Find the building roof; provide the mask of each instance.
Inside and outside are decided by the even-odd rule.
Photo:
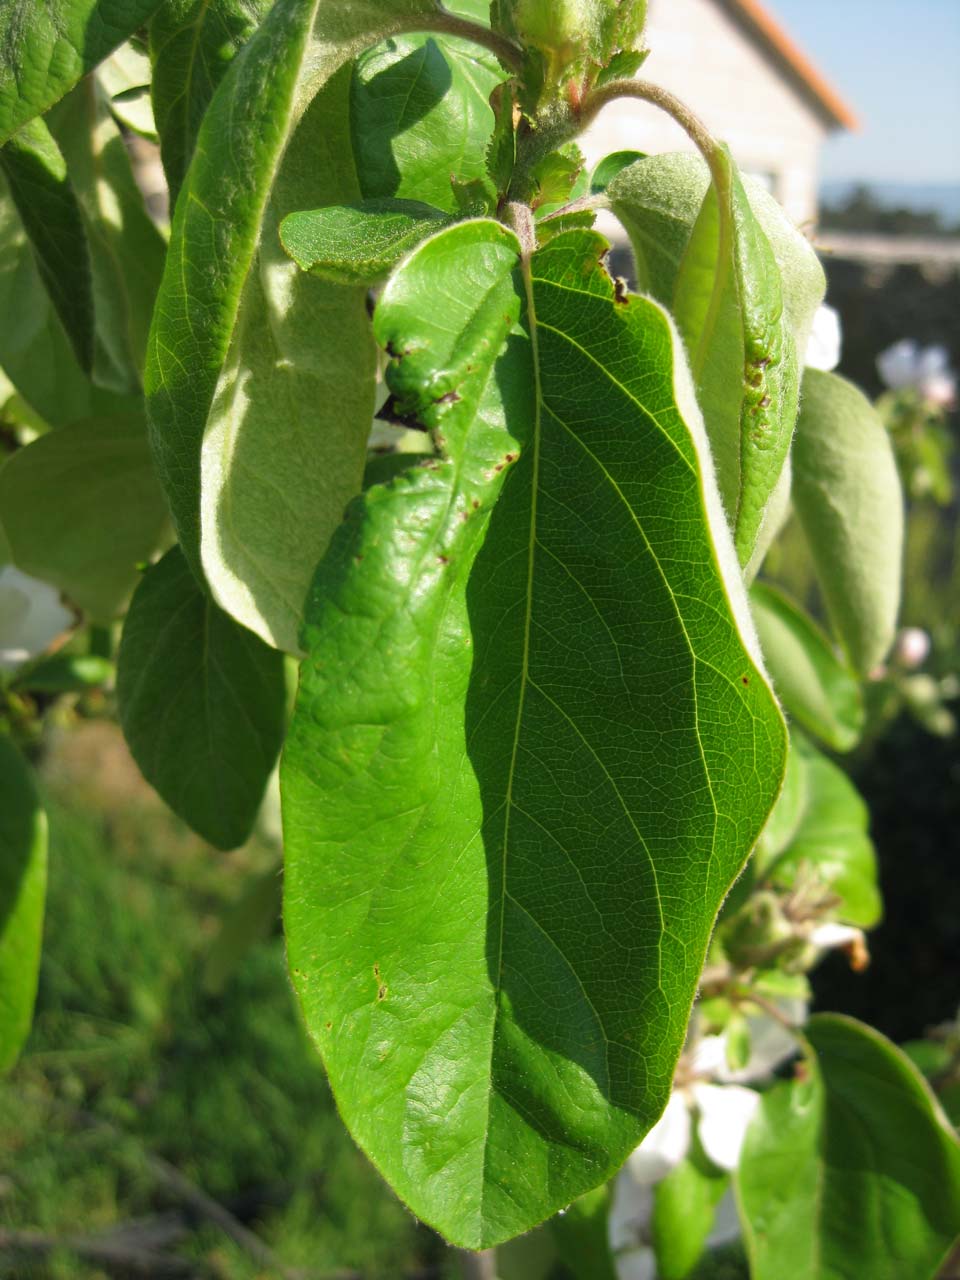
[[[783,27],[760,0],[720,0],[723,4],[773,56],[788,73],[799,89],[821,112],[834,127],[857,131],[859,123],[857,116],[787,33]]]

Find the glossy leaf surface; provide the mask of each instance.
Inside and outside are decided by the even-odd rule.
[[[96,621],[110,622],[128,597],[137,578],[137,565],[156,551],[168,525],[168,510],[153,471],[143,421],[135,417],[85,420],[63,430],[43,436],[16,452],[0,471],[0,513],[15,563],[25,572],[55,584]]]
[[[808,1079],[777,1085],[765,1094],[757,1117],[748,1133],[738,1176],[738,1192],[753,1278],[761,1280],[858,1280],[867,1275],[873,1280],[931,1280],[960,1230],[960,1146],[919,1073],[896,1047],[871,1028],[836,1014],[814,1016],[805,1030],[816,1059],[807,1065]]]
[[[800,735],[794,735],[791,752],[803,776],[803,806],[786,848],[766,872],[767,878],[783,888],[790,888],[802,877],[808,880],[811,875],[837,899],[835,916],[844,922],[864,928],[874,927],[882,916],[882,902],[878,887],[875,849],[869,835],[869,813],[861,796],[843,770],[811,746]]]
[[[198,833],[220,849],[234,848],[248,838],[283,738],[285,693],[282,657],[219,610],[198,587],[177,547],[147,572],[136,591],[126,619],[118,657],[117,692],[121,724],[130,749],[143,774],[171,808]]]
[[[88,373],[92,367],[94,350],[94,309],[90,259],[82,215],[67,173],[64,157],[44,122],[37,119],[24,126],[0,151],[0,166],[6,176],[9,191],[31,243],[40,276],[69,339],[80,366]]]
[[[794,471],[793,504],[812,552],[816,572],[835,631],[856,669],[867,675],[886,655],[894,638],[901,593],[903,545],[903,495],[889,435],[874,407],[854,385],[834,374],[808,369],[804,375],[802,405],[793,452]]]
[[[48,0],[40,6],[32,0],[6,0],[0,10],[0,146],[24,124],[47,110],[149,18],[161,0]]]
[[[763,676],[683,354],[666,314],[650,300],[615,301],[613,283],[600,265],[606,242],[589,231],[559,235],[523,270],[512,232],[481,220],[446,229],[420,247],[389,282],[376,313],[376,336],[393,356],[387,378],[399,410],[432,430],[440,455],[354,502],[317,574],[308,602],[301,690],[284,758],[285,918],[292,977],[348,1127],[406,1202],[456,1243],[480,1248],[517,1234],[611,1176],[664,1106],[715,914],[766,818],[783,772],[784,727]]]
[[[293,213],[284,219],[280,229],[281,241],[285,250],[301,269],[337,283],[369,286],[381,282],[409,251],[451,219],[432,206],[415,201],[382,199],[349,206],[340,205]]]
[[[235,57],[269,9],[272,0],[166,0],[157,11],[148,29],[152,65],[151,94],[163,165],[170,191],[171,208],[175,205],[193,150],[204,114],[215,91]]]
[[[780,591],[766,584],[755,584],[750,593],[751,607],[763,651],[774,686],[788,713],[805,729],[814,734],[832,749],[841,752],[849,751],[857,744],[863,729],[865,714],[860,684],[847,665],[835,652],[829,639],[809,616]]]
[[[30,1030],[37,985],[42,935],[47,869],[47,826],[29,767],[9,737],[0,733],[0,1073],[12,1067]]]
[[[277,0],[222,82],[203,120],[175,218],[165,274],[154,317],[146,384],[156,462],[171,504],[184,555],[199,581],[206,581],[223,608],[273,644],[296,650],[305,588],[346,502],[360,488],[365,443],[374,404],[375,356],[361,290],[345,290],[299,272],[279,246],[278,223],[286,213],[356,199],[360,194],[347,142],[349,71],[310,105],[316,94],[360,51],[434,7],[426,0],[322,4],[315,0]]]

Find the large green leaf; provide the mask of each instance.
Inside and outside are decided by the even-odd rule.
[[[171,206],[175,204],[207,106],[234,57],[246,42],[270,7],[272,0],[165,0],[151,21],[149,33],[153,70],[151,92],[164,169],[170,190]]]
[[[351,90],[351,131],[362,193],[367,198],[394,197],[421,201],[451,213],[458,208],[451,180],[464,184],[486,178],[486,152],[495,125],[489,97],[504,75],[494,56],[463,40],[409,36],[391,40],[358,59]]]
[[[94,350],[94,311],[90,256],[81,212],[68,176],[64,157],[44,122],[38,118],[25,126],[0,150],[0,167],[6,175],[9,191],[31,243],[41,278],[69,338],[81,367],[88,372],[92,369]]]
[[[84,420],[65,429],[47,434],[14,453],[0,470],[0,515],[15,562],[23,571],[58,586],[96,621],[109,622],[115,617],[137,582],[137,565],[157,550],[169,522],[166,504],[154,474],[142,416]]]
[[[135,182],[123,137],[109,110],[109,99],[95,77],[87,77],[48,116],[50,128],[65,157],[85,221],[92,265],[96,328],[93,376],[96,383],[116,393],[134,395],[140,392],[148,328],[166,254],[165,240],[147,213],[141,193]]]
[[[793,736],[791,755],[797,757],[803,773],[803,808],[786,849],[765,872],[765,877],[784,888],[790,888],[803,877],[808,883],[811,873],[837,900],[835,916],[844,922],[865,928],[876,926],[882,916],[882,901],[878,887],[875,849],[868,833],[869,815],[865,802],[845,773],[798,735]]]
[[[282,656],[220,611],[198,587],[178,548],[173,548],[146,574],[135,593],[126,619],[118,656],[117,691],[121,724],[130,749],[145,778],[180,817],[211,843],[226,850],[237,846],[248,837],[281,745],[284,728],[285,689]]]
[[[865,714],[860,684],[843,660],[837,656],[828,638],[810,617],[778,590],[766,584],[755,584],[750,593],[751,607],[764,655],[776,690],[789,714],[805,729],[818,737],[834,751],[850,751],[857,743],[863,730]]]
[[[370,286],[382,282],[405,255],[424,239],[449,221],[448,215],[430,205],[408,200],[376,199],[349,206],[339,205],[289,214],[281,225],[281,239],[284,249],[302,269],[338,283]]]
[[[41,946],[47,867],[47,826],[31,773],[18,750],[7,736],[0,734],[0,1073],[13,1066],[30,1029],[36,992]]]
[[[481,1248],[521,1232],[610,1176],[663,1110],[716,911],[764,823],[783,774],[784,727],[763,675],[683,353],[666,313],[650,299],[619,299],[600,261],[607,244],[591,231],[561,233],[522,268],[515,236],[498,223],[476,220],[444,230],[413,252],[387,286],[374,320],[397,410],[432,430],[440,455],[352,503],[309,595],[300,694],[284,757],[285,919],[293,979],[347,1125],[412,1209],[458,1244]]]
[[[747,1135],[738,1176],[738,1191],[753,1280],[918,1280],[931,1280],[960,1230],[960,1146],[927,1086],[905,1055],[873,1029],[839,1015],[816,1015],[806,1030],[815,1057],[806,1064],[805,1079],[778,1085],[763,1096],[761,1108]]]
[[[94,414],[122,411],[131,407],[129,402],[95,386],[81,367],[38,270],[37,261],[4,177],[0,172],[0,366],[34,413],[51,426],[60,426]]]
[[[0,145],[32,118],[46,111],[148,19],[162,0],[45,0],[41,5],[34,0],[6,0],[0,9]]]
[[[295,650],[308,580],[348,499],[359,490],[375,391],[375,357],[361,289],[347,290],[302,273],[283,254],[276,228],[288,212],[356,199],[360,194],[349,148],[348,102],[349,72],[329,83],[356,55],[386,35],[426,20],[436,10],[432,0],[277,1],[230,69],[208,106],[177,207],[164,279],[154,316],[146,381],[155,454],[188,565],[226,610],[271,642]]]
[[[901,591],[903,544],[903,494],[889,435],[875,409],[854,385],[834,374],[808,369],[804,375],[802,404],[793,451],[794,476],[792,501],[811,549],[818,579],[836,633],[857,670],[867,673],[886,656],[894,638]]]

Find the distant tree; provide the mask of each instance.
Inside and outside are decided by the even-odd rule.
[[[843,200],[822,206],[821,223],[826,230],[873,232],[891,235],[944,236],[960,234],[960,225],[948,225],[937,210],[921,210],[905,206],[886,205],[867,184],[858,184]]]

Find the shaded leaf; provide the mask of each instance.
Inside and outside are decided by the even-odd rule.
[[[37,986],[42,937],[47,870],[47,824],[29,768],[9,737],[0,734],[0,1073],[14,1065],[30,1029]]]
[[[631,165],[645,158],[645,153],[629,150],[622,150],[608,155],[597,164],[590,177],[590,193],[599,194],[606,192],[611,182],[625,169]]]
[[[104,685],[112,679],[114,672],[114,665],[109,659],[95,655],[57,654],[42,660],[19,673],[13,682],[14,687],[26,689],[30,692],[52,694],[79,692]]]
[[[124,626],[117,664],[117,693],[121,725],[131,751],[144,776],[177,815],[217,848],[232,849],[248,838],[283,738],[285,693],[282,656],[220,611],[200,590],[176,547],[146,574],[135,592]]]
[[[758,1116],[749,1130],[736,1181],[753,1280],[859,1280],[867,1275],[873,1280],[931,1280],[960,1230],[960,1148],[931,1093],[906,1056],[874,1030],[840,1015],[817,1015],[805,1028],[814,1056],[806,1065],[806,1079],[777,1085],[763,1097]]]
[[[431,430],[442,456],[358,498],[331,543],[308,599],[300,693],[283,761],[286,933],[293,980],[349,1129],[413,1210],[458,1244],[481,1248],[515,1235],[609,1178],[659,1115],[667,1098],[715,914],[770,811],[783,768],[784,728],[754,654],[746,603],[681,350],[664,310],[647,299],[618,300],[600,261],[606,242],[590,231],[559,235],[523,270],[513,234],[497,222],[475,221],[444,230],[419,247],[388,283],[374,319],[379,342],[393,353],[387,380],[399,409]]]
[[[273,0],[165,0],[155,14],[149,28],[150,53],[153,64],[151,87],[153,108],[161,145],[161,155],[173,209],[185,175],[206,108],[231,63],[267,12]]]
[[[429,0],[363,0],[333,5],[311,0],[277,0],[216,91],[202,123],[175,217],[165,275],[155,310],[146,379],[152,438],[159,471],[169,497],[184,556],[198,580],[207,583],[222,607],[271,642],[295,651],[305,587],[345,504],[360,486],[375,389],[375,358],[362,290],[345,290],[302,273],[282,252],[276,227],[288,212],[358,199],[360,193],[347,144],[349,69],[310,105],[319,91],[362,50],[434,8]]]
[[[39,273],[37,261],[3,175],[0,171],[0,366],[23,400],[45,425],[60,426],[94,414],[130,410],[132,403],[94,386],[80,365]]]
[[[838,657],[829,639],[811,618],[782,592],[765,583],[753,585],[750,594],[751,608],[768,668],[776,690],[789,714],[805,729],[818,737],[833,750],[845,753],[857,745],[864,727],[865,713],[860,683],[843,660]]]
[[[494,116],[488,99],[505,74],[492,54],[465,40],[403,35],[364,53],[357,61],[352,83],[350,105],[351,133],[362,195],[367,199],[393,197],[424,202],[451,214],[459,210],[451,179],[463,184],[487,178],[486,151],[494,130]]]
[[[414,201],[381,199],[348,206],[340,205],[290,214],[282,222],[280,232],[282,247],[301,269],[337,283],[369,286],[384,280],[396,264],[421,241],[451,220],[449,216],[431,206]]]
[[[903,496],[890,438],[876,410],[854,385],[834,374],[808,369],[804,375],[802,405],[793,452],[793,504],[813,555],[815,570],[835,631],[856,669],[866,675],[885,657],[894,639],[901,592],[903,545]]]
[[[766,871],[765,877],[784,888],[790,888],[802,877],[815,873],[818,881],[838,899],[833,914],[843,922],[869,929],[879,922],[882,912],[882,902],[878,887],[875,849],[868,833],[869,815],[866,805],[853,784],[844,772],[799,736],[794,735],[791,754],[801,756],[804,779],[804,805],[799,822],[786,849]]]
[[[0,11],[0,146],[30,119],[44,113],[80,80],[150,18],[162,0],[47,0],[40,6],[33,0],[6,0]]]
[[[23,571],[58,586],[96,621],[108,622],[115,618],[137,580],[137,565],[157,551],[168,525],[167,506],[154,474],[142,418],[87,419],[65,429],[45,435],[14,453],[0,470],[0,515],[15,562]]]
[[[95,77],[86,78],[48,115],[49,126],[65,158],[84,219],[92,269],[96,330],[93,377],[100,386],[120,394],[135,395],[140,392],[148,329],[166,253],[165,241],[146,211],[142,195],[135,181],[122,135],[110,112],[108,98]]]
[[[83,221],[60,149],[42,120],[36,119],[15,134],[0,151],[0,165],[6,177],[8,188],[34,252],[39,273],[82,369],[89,373],[92,367],[94,347],[94,310],[90,258]]]

